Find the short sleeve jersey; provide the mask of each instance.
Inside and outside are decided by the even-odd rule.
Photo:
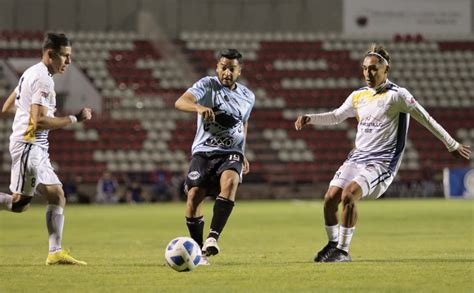
[[[197,103],[203,106],[212,108],[215,114],[215,122],[205,122],[201,115],[197,116],[197,129],[192,148],[192,154],[200,152],[208,152],[225,153],[236,152],[244,155],[245,149],[245,142],[244,123],[248,121],[252,109],[255,103],[255,95],[246,87],[240,83],[236,83],[236,88],[232,90],[222,85],[216,76],[209,76],[201,79],[190,88],[187,91],[197,98]]]
[[[54,113],[56,109],[56,94],[54,90],[54,82],[45,64],[41,62],[30,67],[23,73],[15,90],[17,96],[15,102],[16,108],[16,112],[12,127],[13,132],[10,137],[10,141],[25,142],[37,145],[46,149],[49,147],[48,136],[49,130],[42,130],[34,131],[30,113],[31,105],[36,104],[46,107],[48,109],[47,114],[48,117],[54,117]]]

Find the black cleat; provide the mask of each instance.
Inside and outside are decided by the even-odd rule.
[[[325,262],[350,262],[352,261],[351,257],[348,252],[345,251],[337,248],[331,250],[328,256],[324,261]]]
[[[325,262],[326,259],[329,255],[332,250],[336,248],[338,243],[336,242],[328,242],[328,243],[322,250],[318,252],[314,259],[315,262]]]

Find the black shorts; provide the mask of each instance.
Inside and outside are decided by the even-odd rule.
[[[195,153],[192,157],[185,183],[185,189],[186,191],[193,187],[198,187],[206,189],[206,196],[210,196],[215,197],[219,195],[220,191],[220,175],[226,170],[234,170],[242,179],[243,157],[240,153]]]

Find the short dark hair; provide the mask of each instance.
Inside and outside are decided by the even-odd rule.
[[[391,63],[391,59],[389,54],[387,50],[385,49],[383,45],[374,43],[373,42],[366,53],[365,57],[370,56],[377,56],[380,62],[378,63],[383,63],[383,59],[379,57],[382,56],[387,62],[389,64]],[[381,55],[379,56],[376,55]]]
[[[61,46],[67,47],[72,45],[71,41],[67,38],[65,34],[61,33],[55,33],[49,32],[45,34],[42,47],[43,52],[47,50],[47,49],[51,49],[57,52],[60,51]]]
[[[226,49],[219,52],[218,57],[219,59],[223,57],[227,58],[228,59],[234,59],[238,60],[239,64],[242,65],[243,63],[243,57],[241,53],[236,49]]]

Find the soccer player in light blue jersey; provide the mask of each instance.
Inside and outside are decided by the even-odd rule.
[[[362,66],[363,73],[367,86],[354,91],[349,96],[339,108],[331,112],[315,114],[308,114],[298,117],[295,123],[296,131],[308,124],[331,125],[340,123],[349,117],[356,117],[358,121],[358,126],[354,149],[350,153],[346,160],[336,173],[330,184],[324,198],[324,219],[329,242],[315,257],[315,262],[350,262],[349,247],[357,220],[357,201],[363,198],[378,198],[385,192],[395,177],[400,165],[405,146],[410,115],[429,130],[440,140],[444,143],[448,151],[458,157],[469,160],[471,151],[469,146],[460,144],[447,133],[427,112],[414,98],[408,90],[397,85],[388,80],[388,73],[390,66],[390,57],[387,51],[382,46],[374,44],[365,55]],[[338,218],[338,206],[342,202],[341,224]]]
[[[197,129],[192,148],[192,157],[185,185],[187,192],[187,201],[185,214],[187,226],[191,237],[201,246],[203,253],[201,264],[209,264],[207,256],[219,254],[217,242],[233,209],[237,188],[242,179],[242,174],[247,174],[250,170],[248,161],[245,156],[245,147],[249,115],[255,103],[255,95],[245,86],[236,82],[241,73],[243,62],[242,56],[236,49],[228,49],[220,52],[216,70],[217,76],[207,76],[201,79],[185,92],[175,103],[175,107],[182,111],[197,113]],[[202,210],[203,202],[206,196],[215,197],[212,219],[208,236],[203,244],[203,235],[204,223]]]

